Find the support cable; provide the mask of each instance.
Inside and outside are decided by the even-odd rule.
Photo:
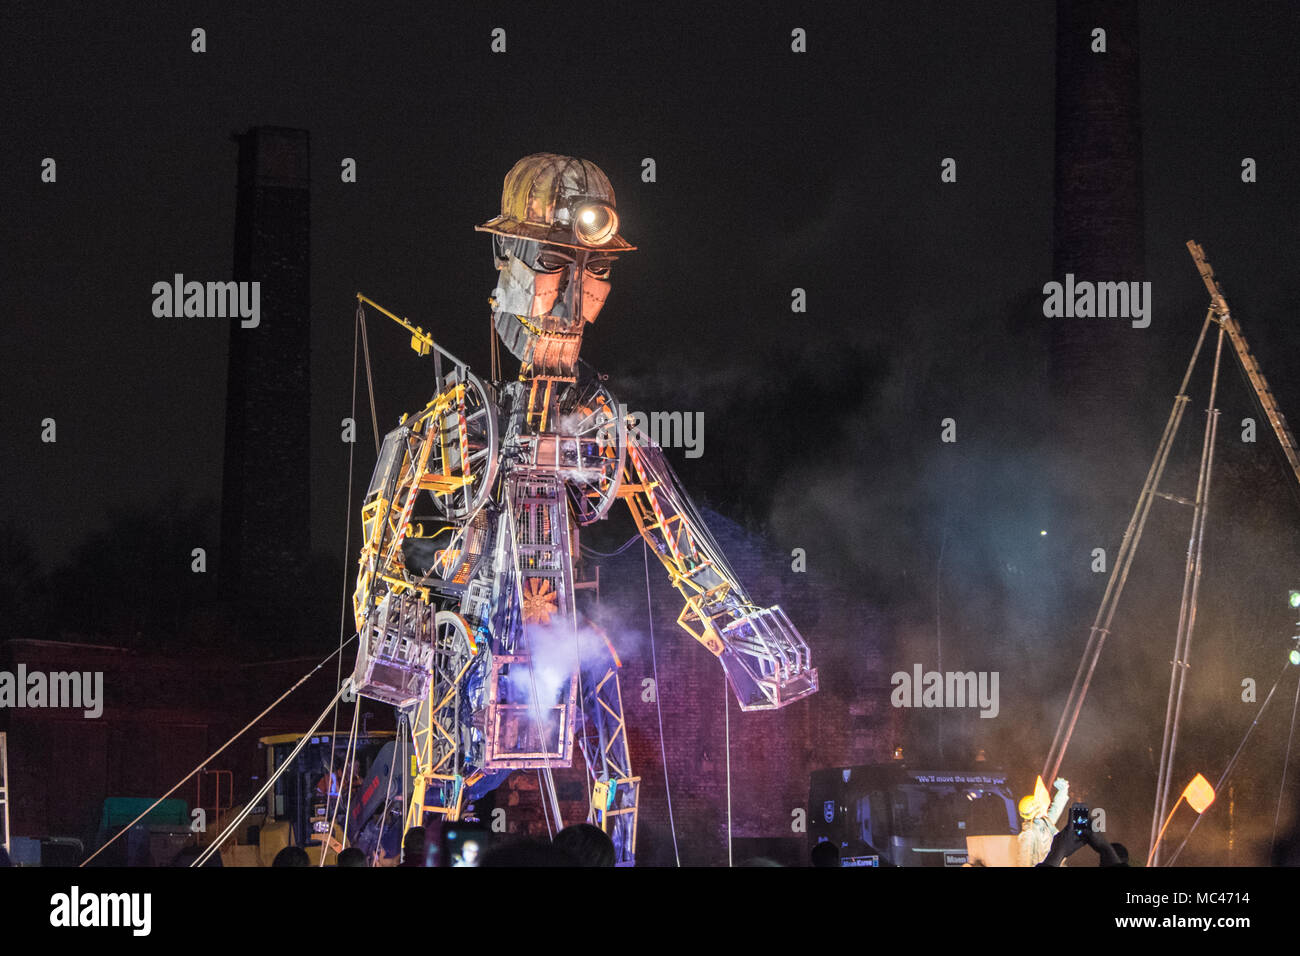
[[[244,808],[190,865],[192,867],[202,867],[220,847],[231,834],[235,832],[243,821],[261,801],[279,778],[294,762],[298,754],[309,741],[329,713],[335,702],[344,693],[341,687],[326,706],[310,729],[303,735],[297,744],[263,786],[246,804]]]
[[[1285,789],[1290,757],[1296,724],[1297,712],[1300,708],[1300,681],[1298,681],[1287,745],[1279,788],[1279,792],[1270,846],[1275,848],[1281,808]]]
[[[1187,389],[1214,314],[1212,308],[1207,313],[1168,419],[1121,543],[1119,551],[1091,629],[1084,653],[1080,661],[1041,774],[1045,782],[1055,779],[1066,753],[1106,639],[1111,632],[1111,625],[1122,595],[1140,541],[1185,409],[1189,401]]]
[[[360,696],[357,697],[348,745],[345,751],[345,758],[340,777],[347,779],[349,805],[350,811],[351,785],[352,775],[349,769],[354,766],[355,745],[360,703]],[[324,867],[330,841],[332,841],[339,806],[342,801],[341,788],[337,794],[327,794],[327,807],[331,796],[334,796],[334,806],[324,843],[319,866]],[[331,767],[329,779],[331,789],[334,789],[333,758],[336,736],[330,736]],[[343,848],[347,846],[347,829],[348,813],[345,811]],[[337,718],[337,698],[333,712]],[[344,785],[340,780],[340,788]]]
[[[353,502],[353,477],[355,442],[349,442],[347,503],[345,525],[345,541],[341,590],[340,619],[339,630],[340,652],[346,626],[348,607],[348,563],[350,555],[350,530]],[[357,384],[358,347],[361,325],[364,314],[362,306],[359,302],[354,327],[354,351],[353,355],[350,418],[355,428],[355,415]],[[334,778],[334,750],[333,741],[337,738],[338,708],[336,701],[330,738],[331,744],[330,751],[329,778],[332,786]],[[342,686],[342,654],[340,653],[336,666],[336,686]]]
[[[345,849],[349,845],[347,827],[350,814],[353,788],[351,784],[353,777],[356,773],[356,745],[360,712],[359,712],[361,697],[357,695],[350,738],[349,755],[344,770],[348,778],[348,794],[344,812],[343,839],[342,844]],[[339,807],[336,800],[335,813]],[[333,828],[331,824],[331,836]],[[321,858],[324,859],[324,851]]]
[[[733,867],[732,838],[732,811],[731,788],[730,749],[729,708],[731,694],[725,672],[724,673],[724,714],[726,761],[727,824],[727,837],[728,867]]]
[[[192,777],[206,767],[208,763],[225,751],[232,743],[246,732],[310,678],[357,636],[356,634],[305,674],[279,697],[238,731],[216,750],[202,761],[171,788],[84,861],[79,866],[84,867],[104,850],[144,818]],[[339,694],[343,693],[340,687]]]
[[[554,836],[546,800],[542,800],[542,807],[544,820],[548,834],[548,838],[553,840]],[[542,784],[542,777],[541,768],[536,769],[539,793],[540,795],[543,791]]]
[[[621,546],[616,551],[608,553],[597,551],[585,545],[580,545],[580,551],[584,554],[595,557],[610,558],[620,556],[638,540],[644,540],[639,531],[631,537]]]
[[[1229,778],[1250,737],[1258,725],[1259,721],[1286,673],[1287,669],[1293,666],[1289,661],[1283,665],[1282,670],[1258,711],[1255,717],[1218,781],[1214,787],[1214,793],[1219,793]],[[1208,812],[1208,807],[1206,812],[1199,814],[1177,849],[1166,865],[1171,866],[1175,863],[1188,841]]]
[[[364,352],[370,411],[372,420],[372,427],[375,444],[376,456],[380,454],[380,441],[375,403],[373,380],[366,325],[366,318],[363,306],[358,302],[358,318],[360,326],[362,346]]]
[[[1216,407],[1217,390],[1225,330],[1220,324],[1216,347],[1194,504],[1193,521],[1189,541],[1165,722],[1155,807],[1151,835],[1151,851],[1155,861],[1159,862],[1160,822],[1169,803],[1183,699],[1190,656],[1190,648],[1196,622],[1199,587],[1203,566],[1203,538],[1209,512],[1209,503],[1219,411]]]
[[[676,865],[680,868],[681,862],[671,800],[671,791],[667,766],[666,751],[662,717],[661,690],[657,673],[657,658],[655,642],[653,612],[648,565],[648,544],[643,540],[643,560],[644,564],[649,627],[652,655],[652,673],[654,681],[660,745],[670,827],[673,843]]]
[[[400,767],[405,773],[405,765],[401,762],[405,756],[405,742],[397,740],[402,736],[402,727],[405,716],[399,716],[397,734],[394,741],[393,761],[390,763],[389,778],[386,789],[385,801],[381,814],[374,854],[371,855],[371,866],[375,864],[382,847],[382,841],[384,832],[391,806],[393,782]]]

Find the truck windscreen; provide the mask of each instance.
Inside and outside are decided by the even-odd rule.
[[[966,836],[1013,834],[1017,832],[1010,811],[1009,798],[999,792],[931,784],[905,784],[896,788],[894,812],[895,835],[939,846],[963,846]]]

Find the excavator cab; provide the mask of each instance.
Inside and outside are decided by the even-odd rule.
[[[345,774],[350,735],[313,734],[259,805],[253,808],[233,837],[222,846],[222,866],[270,866],[281,849],[294,845],[305,849],[312,864],[333,865],[343,845],[360,845],[368,854],[377,848],[384,827],[395,831],[382,839],[384,845],[401,841],[403,800],[412,787],[409,776],[404,779],[398,764],[403,755],[394,731],[358,733],[355,743],[354,771]],[[303,737],[302,733],[262,737],[257,744],[265,753],[265,772],[268,777],[281,769]],[[222,815],[233,820],[243,807],[230,807]],[[201,842],[207,843],[222,831],[212,827]]]

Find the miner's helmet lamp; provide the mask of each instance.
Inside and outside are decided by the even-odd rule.
[[[1020,817],[1025,820],[1031,820],[1040,813],[1040,806],[1036,797],[1031,794],[1021,798],[1018,807]]]
[[[500,215],[478,226],[475,230],[578,249],[624,252],[636,249],[618,234],[619,222],[613,189],[607,177],[594,163],[579,158],[540,152],[520,159],[505,176]]]

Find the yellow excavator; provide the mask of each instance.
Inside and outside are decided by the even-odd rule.
[[[392,730],[357,734],[352,771],[345,776],[350,735],[316,734],[294,755],[305,734],[284,734],[259,738],[258,747],[264,751],[267,780],[283,769],[274,786],[227,836],[227,826],[239,819],[247,804],[233,804],[233,784],[228,771],[208,772],[216,784],[201,798],[204,824],[196,843],[203,849],[221,837],[221,866],[267,867],[286,846],[301,846],[312,864],[334,865],[342,845],[358,845],[380,865],[396,863],[402,828],[402,809],[412,783],[400,774],[396,736]],[[292,758],[293,766],[283,767]]]

